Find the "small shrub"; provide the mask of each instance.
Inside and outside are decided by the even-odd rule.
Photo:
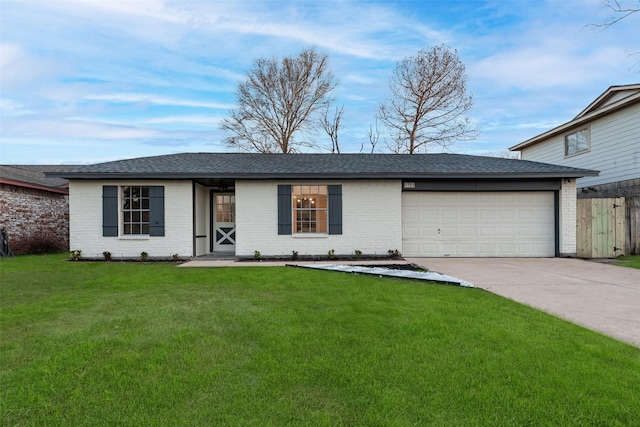
[[[146,251],[142,251],[144,252],[141,252],[140,257],[141,255],[141,261],[144,262],[148,260],[148,253]]]
[[[81,250],[74,250],[70,251],[70,260],[74,261],[78,261],[80,259],[81,255]]]
[[[328,251],[328,258],[332,260],[333,259],[335,258],[335,251],[336,250],[332,249]]]
[[[255,259],[259,259],[261,258],[261,254],[260,251],[256,250],[254,252],[254,257]]]
[[[401,258],[401,254],[396,248],[395,250],[389,249],[388,252],[390,258],[393,259],[399,259]]]
[[[62,252],[66,249],[65,245],[55,236],[49,233],[42,233],[33,235],[15,244],[14,251],[15,253],[24,254],[46,254]]]
[[[362,257],[362,251],[356,249],[354,252],[356,258],[359,259]]]
[[[104,251],[103,254],[105,261],[106,261],[108,262],[112,260],[112,256],[111,252],[108,251]]]
[[[296,251],[292,251],[292,254],[291,259],[293,260],[297,260],[298,258],[298,252]]]

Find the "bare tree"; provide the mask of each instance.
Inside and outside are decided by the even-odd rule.
[[[603,0],[603,9],[605,9],[608,15],[601,23],[587,25],[601,31],[603,31],[634,14],[640,12],[640,0]],[[640,51],[633,52],[627,52],[629,56],[633,56],[640,55]],[[635,64],[640,67],[640,61]]]
[[[477,125],[464,116],[473,107],[473,97],[467,93],[465,67],[459,59],[456,51],[444,45],[440,45],[429,49],[422,49],[415,56],[406,58],[398,64],[392,73],[389,83],[391,97],[379,107],[378,117],[389,129],[395,141],[388,147],[394,152],[414,153],[420,151],[425,151],[433,144],[446,148],[449,144],[457,140],[466,140],[475,138],[479,133]]]
[[[238,84],[237,95],[238,106],[230,112],[230,116],[222,121],[220,128],[232,134],[224,140],[226,144],[243,151],[269,153],[273,152],[292,153],[304,148],[316,148],[316,143],[296,138],[299,134],[310,133],[317,130],[321,113],[331,102],[327,95],[337,86],[332,72],[328,69],[327,55],[318,53],[314,48],[307,48],[296,57],[257,59],[247,76],[247,80]]]
[[[338,135],[340,124],[344,110],[344,106],[339,108],[335,106],[335,113],[331,118],[329,115],[329,107],[328,105],[321,120],[321,124],[323,128],[330,138],[332,144],[331,149],[331,153],[340,153],[339,140]]]
[[[514,151],[504,150],[503,151],[495,152],[490,152],[486,153],[486,156],[491,157],[495,157],[509,159],[520,159],[522,154],[518,151]]]
[[[603,8],[608,11],[608,17],[602,22],[598,24],[593,24],[591,25],[597,28],[606,29],[633,14],[640,12],[640,0],[630,0],[626,1],[614,0],[603,0]]]
[[[380,139],[380,133],[378,127],[378,121],[376,118],[375,127],[373,126],[375,125],[370,125],[370,130],[369,128],[368,135],[369,141],[371,148],[371,153],[374,153],[376,146],[378,143]],[[362,153],[364,148],[364,143],[361,143],[360,153]]]

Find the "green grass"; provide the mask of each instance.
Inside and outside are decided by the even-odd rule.
[[[198,425],[273,426],[544,425],[636,425],[640,417],[640,350],[481,290],[392,279],[281,267],[209,269],[181,269],[169,264],[67,263],[64,255],[19,257],[0,260],[0,409],[1,425],[22,426],[194,426]]]
[[[616,258],[616,265],[640,269],[640,255],[633,255],[629,256],[623,256]]]

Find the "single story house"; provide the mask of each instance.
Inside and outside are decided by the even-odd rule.
[[[69,250],[69,227],[68,184],[67,180],[57,177],[45,177],[45,171],[63,170],[64,166],[46,165],[0,165],[0,226],[8,236],[10,249],[15,254],[37,253]]]
[[[263,154],[241,153],[184,153],[131,159],[70,168],[50,175],[68,179],[70,192],[70,250],[82,250],[82,257],[100,257],[108,250],[114,258],[139,257],[143,251],[151,257],[188,257],[224,252],[240,257],[253,257],[257,251],[263,256],[324,255],[333,250],[336,255],[361,254],[387,254],[389,250],[415,257],[550,257],[576,254],[576,178],[597,175],[596,171],[521,160],[453,154]]]

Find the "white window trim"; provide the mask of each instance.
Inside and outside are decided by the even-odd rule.
[[[293,238],[307,239],[324,238],[328,238],[330,235],[327,233],[295,233],[295,231],[292,235]]]
[[[580,155],[591,151],[591,130],[589,124],[588,126],[577,129],[563,135],[563,150],[564,158],[568,158]],[[567,154],[567,137],[573,134],[580,132],[585,130],[587,131],[587,149],[583,150],[575,152],[576,153]]]
[[[120,240],[150,240],[151,236],[147,234],[143,234],[141,235],[119,235],[118,238]]]
[[[329,205],[328,184],[293,184],[291,188],[291,207],[292,231],[291,235],[298,238],[324,238],[329,236],[328,229],[329,231]],[[294,200],[295,190],[294,190],[296,186],[305,187],[309,186],[324,187],[326,191],[325,195],[327,203],[326,208],[317,208],[316,212],[323,210],[326,216],[326,222],[325,224],[326,232],[300,232],[296,231],[296,211],[300,212],[302,210],[296,208]]]
[[[118,240],[149,240],[151,237],[149,233],[145,234],[124,234],[125,225],[124,222],[124,200],[123,187],[131,187],[135,186],[140,187],[151,187],[151,185],[118,185],[118,219],[119,223],[118,228]]]

